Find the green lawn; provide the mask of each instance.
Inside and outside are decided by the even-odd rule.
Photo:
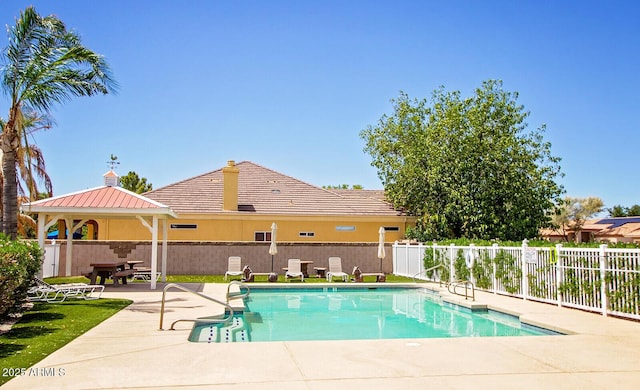
[[[130,304],[131,300],[117,299],[102,299],[89,301],[74,299],[70,299],[61,303],[35,303],[32,309],[26,312],[10,331],[0,336],[0,366],[3,370],[0,376],[0,386],[22,371],[27,375],[29,368],[47,356],[119,311]]]

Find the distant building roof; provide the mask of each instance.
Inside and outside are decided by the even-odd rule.
[[[146,197],[170,206],[176,213],[201,214],[230,213],[280,214],[317,215],[362,215],[395,216],[403,214],[395,209],[388,203],[384,201],[384,192],[379,190],[336,190],[320,188],[248,161],[244,161],[234,165],[239,169],[238,180],[238,211],[223,211],[223,174],[221,169],[206,173],[145,193]]]
[[[610,218],[604,218],[588,220],[583,224],[580,230],[584,232],[592,233],[597,240],[606,240],[612,238],[618,238],[622,237],[633,238],[640,238],[640,217],[612,217]],[[563,235],[560,231],[549,229],[541,229],[540,233],[542,237],[562,237]],[[567,233],[574,233],[573,229],[567,229]]]
[[[631,237],[635,238],[640,237],[640,223],[637,219],[622,223],[618,223],[621,221],[614,221],[614,223],[609,223],[600,230],[594,234],[598,238],[618,236],[619,237]]]

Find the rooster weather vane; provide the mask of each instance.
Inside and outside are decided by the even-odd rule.
[[[118,157],[111,153],[110,158],[111,161],[108,161],[107,164],[109,164],[110,170],[114,170],[116,166],[120,164],[121,163],[117,161]]]

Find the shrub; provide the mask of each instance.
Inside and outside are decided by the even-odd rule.
[[[43,258],[43,252],[37,243],[25,241],[15,241],[9,240],[5,235],[0,235],[0,322],[11,314],[20,312],[26,297],[27,291],[31,284],[35,275],[39,271]]]

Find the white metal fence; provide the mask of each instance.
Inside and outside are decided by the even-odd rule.
[[[566,248],[561,245],[553,247],[529,247],[525,239],[521,247],[481,246],[431,245],[395,243],[393,247],[393,273],[397,275],[440,281],[470,280],[477,288],[495,293],[571,307],[634,319],[640,319],[640,249],[615,249],[602,245],[598,248]]]

